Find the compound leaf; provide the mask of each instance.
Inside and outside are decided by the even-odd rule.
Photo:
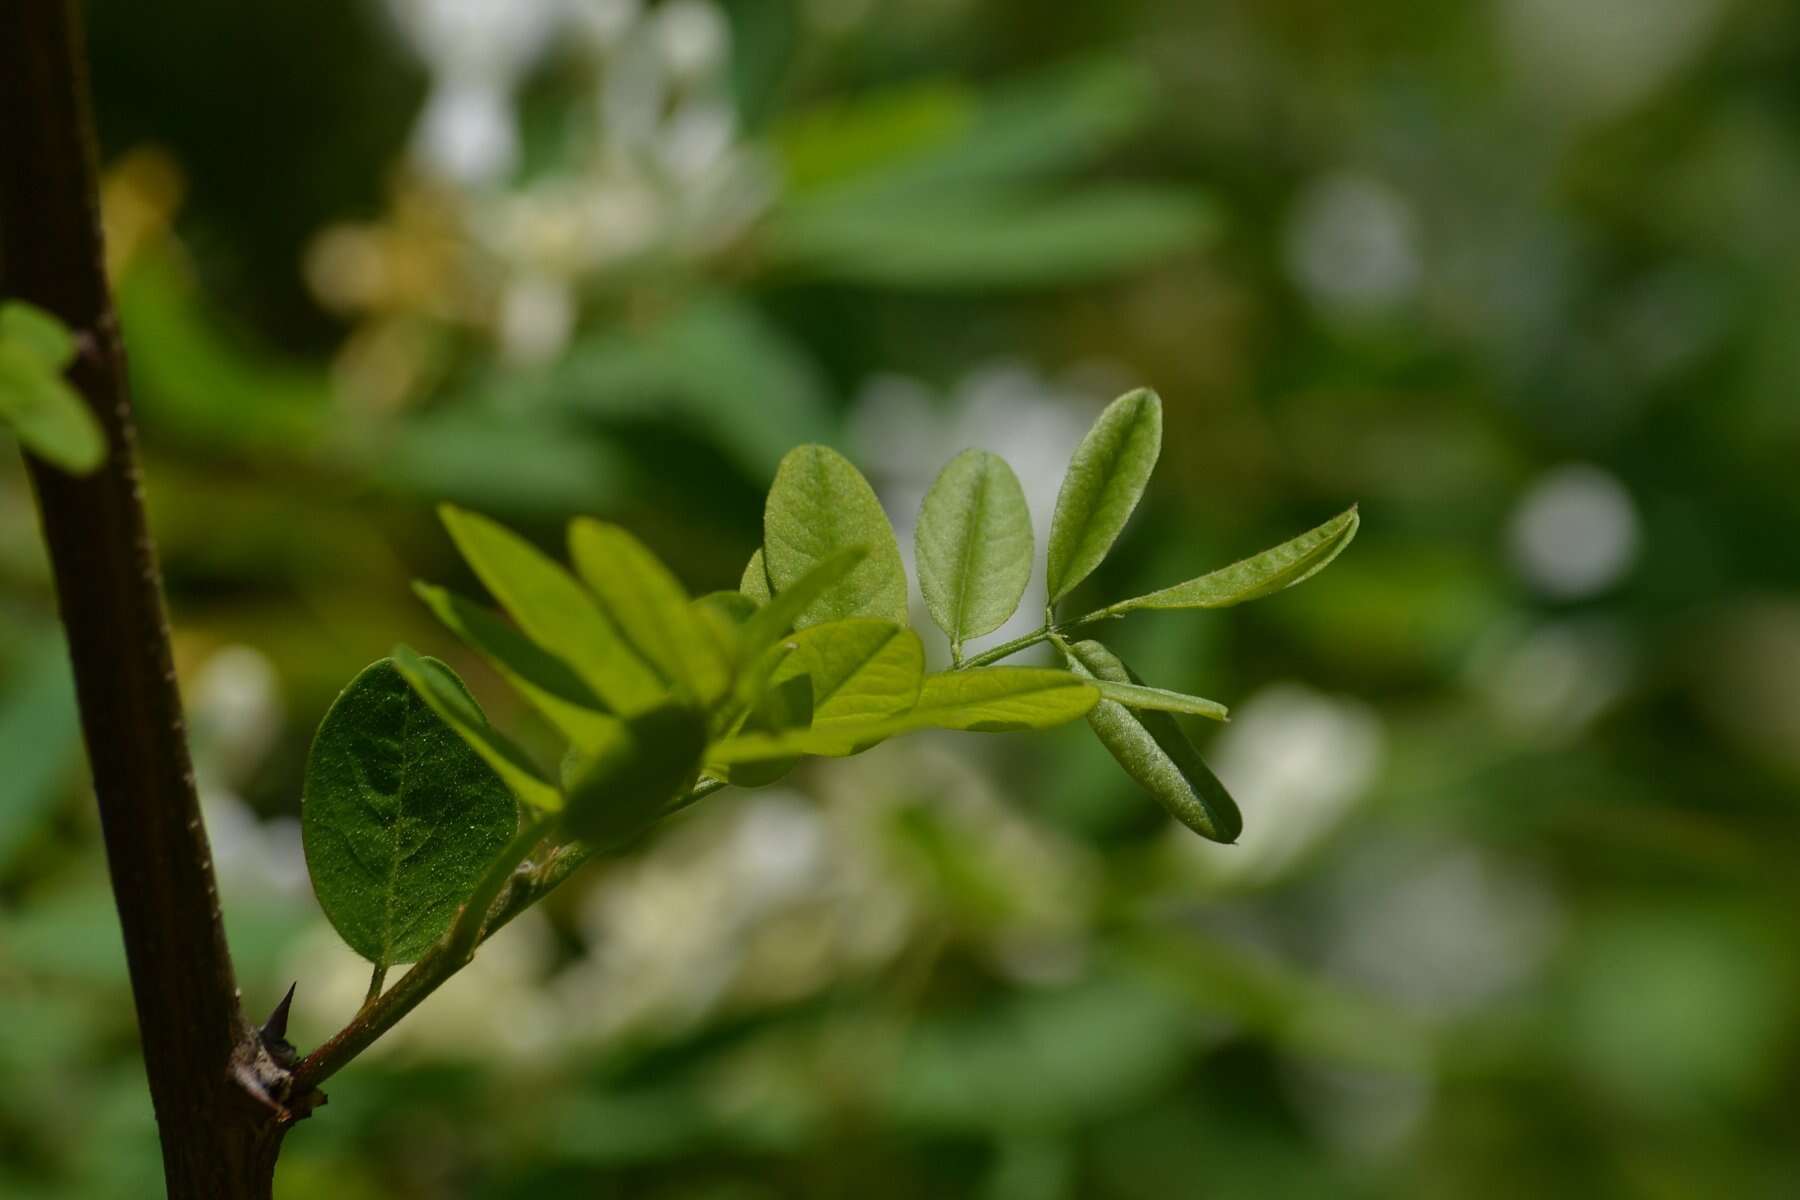
[[[818,727],[775,735],[747,734],[718,743],[712,750],[712,759],[727,764],[779,758],[798,753],[834,756],[850,755],[889,737],[914,730],[933,727],[983,732],[1001,732],[1048,728],[1083,716],[1098,702],[1099,692],[1089,683],[1065,671],[1038,668],[996,667],[926,675],[916,707],[895,717]]]
[[[707,704],[721,696],[730,682],[730,667],[706,629],[698,623],[685,590],[667,567],[634,536],[618,526],[583,517],[570,524],[569,540],[572,562],[611,625],[644,662],[649,663],[669,688]]]
[[[501,779],[427,704],[390,659],[366,667],[335,701],[318,730],[306,767],[302,801],[302,834],[306,862],[322,909],[349,947],[378,966],[412,961],[444,933],[492,859],[516,832],[517,806]],[[447,666],[422,658],[418,666],[479,717],[479,710]]]
[[[895,717],[912,709],[918,701],[924,677],[924,650],[919,638],[911,629],[884,621],[860,618],[812,626],[795,634],[783,643],[790,651],[773,673],[774,685],[799,676],[811,681],[811,717],[813,729],[828,730],[837,726],[863,724]]]
[[[571,835],[604,850],[631,842],[665,812],[671,802],[694,784],[708,740],[705,715],[685,706],[670,704],[637,715],[624,723],[622,735],[581,767],[571,781],[563,825]]]
[[[659,703],[666,693],[659,678],[627,645],[587,591],[565,569],[522,538],[489,519],[449,505],[439,507],[442,520],[461,553],[489,591],[518,624],[525,635],[568,663],[617,714],[640,712]]]

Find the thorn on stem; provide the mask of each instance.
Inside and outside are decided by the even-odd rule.
[[[297,1057],[296,1049],[285,1039],[289,1015],[297,984],[296,980],[290,987],[282,1000],[275,1008],[260,1030],[260,1039],[271,1056],[284,1066],[292,1066]]]

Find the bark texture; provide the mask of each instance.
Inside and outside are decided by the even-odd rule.
[[[82,351],[69,376],[106,430],[110,457],[97,473],[78,479],[34,459],[30,468],[74,669],[83,725],[164,1157],[168,1195],[177,1198],[267,1198],[282,1134],[294,1118],[286,1102],[287,1071],[271,1059],[241,1008],[217,903],[210,852],[192,777],[153,543],[145,525],[123,351],[104,272],[92,130],[79,11],[75,0],[0,0],[0,295],[31,301],[61,318],[77,334]]]

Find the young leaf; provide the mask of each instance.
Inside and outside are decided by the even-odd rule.
[[[633,536],[621,527],[582,517],[569,525],[570,558],[609,621],[642,660],[650,664],[670,687],[708,704],[723,694],[730,681],[730,664],[721,657],[713,640],[694,617],[687,594],[670,570]]]
[[[781,461],[765,507],[765,567],[775,594],[794,586],[821,562],[845,550],[861,546],[869,555],[856,568],[807,606],[794,623],[800,627],[851,617],[871,617],[905,624],[908,616],[908,590],[897,540],[872,488],[852,464],[827,446],[807,445],[792,450]]]
[[[64,323],[46,310],[22,301],[10,301],[0,305],[0,341],[11,341],[31,351],[52,371],[59,375],[67,369],[76,356],[76,341]]]
[[[446,665],[421,656],[403,644],[394,649],[392,665],[432,711],[456,733],[495,772],[522,802],[539,809],[552,812],[562,807],[562,794],[517,746],[489,725],[462,683]]]
[[[490,611],[440,587],[415,582],[414,591],[450,630],[485,658],[576,747],[590,752],[611,738],[617,720],[605,713],[605,704],[565,662],[540,647]]]
[[[74,474],[84,474],[96,469],[107,456],[103,431],[82,397],[62,378],[61,371],[20,338],[0,339],[0,424],[10,425],[24,447],[49,463]]]
[[[1261,598],[1298,584],[1327,567],[1353,540],[1361,522],[1355,507],[1285,543],[1198,578],[1150,594],[1115,603],[1103,611],[1114,616],[1138,609],[1222,608]]]
[[[1221,721],[1228,720],[1228,710],[1224,705],[1212,700],[1158,688],[1096,678],[1095,683],[1103,699],[1114,701],[1132,709],[1191,714]]]
[[[1201,836],[1224,843],[1234,842],[1242,831],[1242,818],[1236,803],[1209,769],[1173,717],[1162,711],[1132,711],[1114,699],[1102,699],[1087,716],[1091,729],[1129,776],[1159,801],[1172,816]],[[1141,681],[1115,656],[1098,642],[1084,641],[1065,647],[1065,657],[1076,674],[1113,684],[1141,686]]]
[[[662,815],[671,801],[694,784],[706,745],[708,729],[703,715],[685,706],[664,705],[634,717],[625,723],[623,736],[592,759],[571,783],[563,824],[569,834],[603,850],[628,844]]]
[[[791,729],[804,729],[811,723],[813,715],[813,691],[810,679],[804,675],[790,677],[767,689],[743,722],[742,729],[750,733],[778,733]],[[798,755],[719,768],[719,774],[734,786],[750,788],[766,786],[785,776],[799,760]]]
[[[1033,560],[1033,535],[1025,496],[1016,475],[1001,457],[971,448],[947,463],[924,498],[915,534],[915,554],[921,592],[934,622],[947,634],[958,654],[963,641],[995,630],[1013,614],[1030,579]]]
[[[640,712],[660,702],[666,692],[655,672],[632,652],[586,590],[565,570],[519,536],[485,517],[447,505],[440,507],[440,514],[455,544],[476,574],[528,637],[568,663],[617,714]]]
[[[853,754],[893,735],[931,727],[983,732],[1004,732],[1053,727],[1085,715],[1100,698],[1093,685],[1065,671],[1034,668],[997,667],[927,675],[914,709],[884,720],[849,722],[773,735],[745,734],[717,743],[710,754],[711,760],[727,764],[758,761],[796,754],[843,756]]]
[[[738,590],[758,603],[767,603],[772,597],[772,589],[766,572],[764,550],[759,547],[753,554],[743,571]]]
[[[444,933],[489,863],[517,829],[517,806],[501,779],[435,714],[389,659],[366,668],[336,700],[319,728],[305,769],[301,819],[304,854],[320,906],[351,949],[379,966],[412,961]],[[431,659],[420,666],[480,715],[449,669]]]
[[[795,583],[776,594],[747,620],[744,632],[744,656],[748,659],[758,657],[789,631],[816,600],[845,578],[868,557],[867,551],[861,546],[841,550],[823,559]]]
[[[1047,575],[1048,600],[1053,605],[1065,597],[1103,561],[1140,500],[1160,453],[1162,426],[1161,401],[1154,392],[1142,388],[1122,396],[1106,408],[1077,449],[1061,487],[1053,515],[1048,550]]]
[[[855,619],[812,626],[793,635],[784,644],[791,650],[772,675],[776,684],[798,676],[811,680],[811,720],[814,728],[829,729],[835,726],[884,720],[908,712],[918,701],[924,676],[924,651],[919,638],[911,629],[878,620]]]

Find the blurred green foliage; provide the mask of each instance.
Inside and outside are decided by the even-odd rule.
[[[1800,847],[1800,461],[1799,9],[1758,0],[1486,0],[1460,5],[1135,0],[1047,9],[1015,0],[730,2],[725,30],[666,0],[620,35],[594,0],[587,33],[536,36],[501,72],[518,142],[505,169],[475,180],[440,169],[481,140],[431,142],[424,114],[484,112],[402,0],[91,7],[109,232],[198,763],[245,997],[271,1006],[296,977],[295,1041],[326,1036],[359,1001],[366,976],[333,948],[299,869],[298,799],[307,738],[344,681],[400,638],[453,661],[496,720],[530,741],[533,721],[407,590],[415,576],[471,587],[429,511],[442,498],[491,510],[549,543],[569,515],[592,512],[636,529],[696,594],[736,584],[776,458],[797,441],[833,442],[867,470],[897,524],[911,520],[938,464],[970,444],[1006,455],[1043,530],[1055,480],[1101,400],[1142,381],[1165,397],[1168,454],[1119,550],[1075,596],[1140,594],[1290,537],[1359,500],[1359,541],[1319,582],[1242,610],[1121,622],[1115,649],[1166,686],[1228,702],[1231,725],[1187,724],[1245,810],[1240,846],[1199,846],[1129,785],[1083,729],[994,747],[895,745],[712,805],[506,931],[394,1041],[334,1081],[331,1105],[289,1137],[279,1185],[288,1197],[753,1197],[1788,1196],[1799,1176],[1795,850]],[[155,1135],[24,473],[7,465],[0,490],[0,1077],[0,1194],[135,1198],[155,1189]]]

